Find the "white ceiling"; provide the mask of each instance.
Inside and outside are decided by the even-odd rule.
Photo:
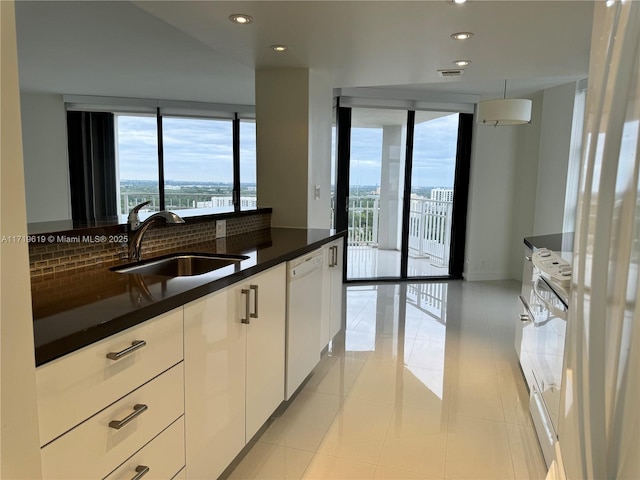
[[[593,1],[502,1],[472,0],[461,7],[446,0],[417,1],[134,1],[15,1],[21,87],[24,91],[202,101],[221,103],[254,104],[254,70],[262,68],[300,67],[326,72],[335,88],[376,87],[407,92],[418,97],[430,92],[466,93],[494,99],[503,95],[504,79],[508,79],[507,96],[529,96],[540,89],[587,77]],[[460,58],[472,60],[461,78],[442,79],[436,70],[454,67],[452,61]],[[244,13],[254,16],[253,24],[240,26],[227,20],[231,13]],[[450,39],[451,32],[472,31],[476,36],[463,42]],[[268,48],[272,44],[288,44],[289,50],[282,55]]]

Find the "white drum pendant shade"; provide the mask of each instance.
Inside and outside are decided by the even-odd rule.
[[[498,99],[479,102],[477,106],[476,117],[476,123],[491,126],[514,125],[529,123],[531,119],[531,111],[532,101],[528,99]]]

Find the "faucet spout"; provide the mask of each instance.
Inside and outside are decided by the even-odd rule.
[[[129,237],[129,259],[133,261],[139,261],[141,257],[142,240],[147,230],[154,224],[162,221],[171,224],[175,224],[186,223],[181,217],[174,213],[169,211],[161,211],[153,214],[140,224],[139,221],[137,226],[131,225],[131,231]]]

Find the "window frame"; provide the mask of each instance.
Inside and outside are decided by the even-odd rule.
[[[98,112],[109,113],[113,115],[114,123],[113,133],[110,139],[102,139],[111,143],[113,148],[117,151],[117,116],[134,115],[156,116],[158,182],[159,206],[163,211],[166,206],[163,130],[162,125],[162,117],[222,120],[228,120],[232,122],[232,159],[233,167],[232,196],[233,212],[238,212],[242,210],[241,200],[240,135],[240,121],[245,120],[255,121],[255,107],[246,105],[211,104],[206,103],[163,100],[119,98],[113,97],[99,97],[64,95],[66,112]],[[118,192],[120,187],[116,186],[113,191]],[[257,197],[257,182],[256,184],[256,199]],[[117,164],[114,170],[118,170]]]

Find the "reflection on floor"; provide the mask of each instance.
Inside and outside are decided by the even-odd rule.
[[[401,252],[394,250],[387,250],[366,246],[349,246],[347,254],[347,278],[352,279],[371,279],[379,277],[399,277],[400,273],[400,266]],[[446,264],[423,257],[414,257],[410,255],[408,261],[408,277],[431,277],[444,276],[448,275],[448,268]]]
[[[514,319],[519,285],[515,282],[451,282],[346,287],[346,333],[338,336],[304,387],[280,417],[275,418],[229,477],[236,479],[512,479],[545,478],[544,464],[528,413],[528,395],[514,353]]]

